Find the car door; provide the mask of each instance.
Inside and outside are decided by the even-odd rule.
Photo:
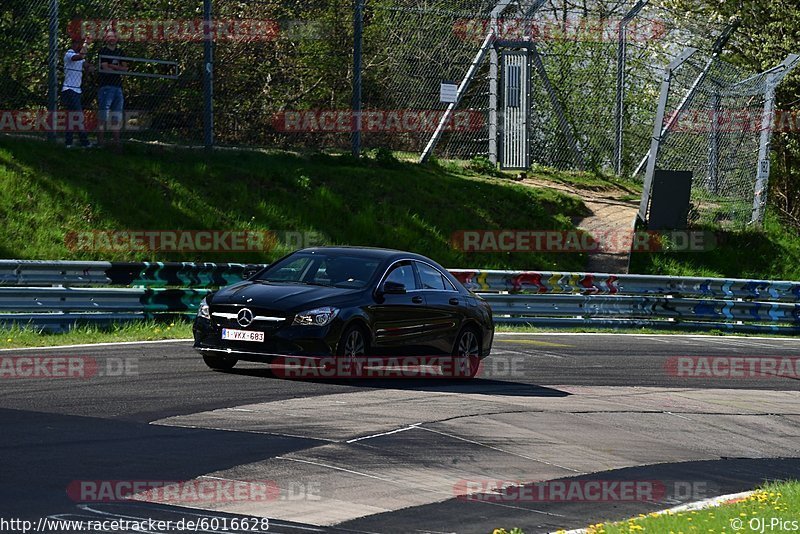
[[[375,302],[371,309],[373,328],[373,348],[377,355],[390,355],[408,356],[420,354],[420,344],[426,323],[426,311],[424,295],[419,289],[418,281],[412,261],[401,261],[393,264],[379,282],[375,296]],[[382,293],[387,281],[405,286],[405,292],[401,294]]]
[[[441,271],[429,264],[421,261],[415,261],[422,293],[426,304],[427,325],[422,341],[431,354],[450,354],[454,345],[456,337],[463,322],[464,314],[462,307],[466,305],[465,299]]]

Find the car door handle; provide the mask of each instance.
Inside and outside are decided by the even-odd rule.
[[[415,296],[411,298],[412,302],[412,303],[419,304],[420,304],[423,302],[423,298],[420,296]]]
[[[459,305],[459,299],[457,298],[451,298],[449,301],[450,304],[455,306]]]

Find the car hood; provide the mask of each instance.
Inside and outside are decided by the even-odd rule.
[[[210,305],[247,305],[287,311],[300,311],[324,305],[337,305],[355,295],[361,293],[363,289],[340,288],[321,286],[256,282],[245,281],[219,290],[213,297]]]

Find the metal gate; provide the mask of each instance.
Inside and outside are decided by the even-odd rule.
[[[500,165],[502,169],[526,169],[530,166],[528,128],[530,72],[529,55],[527,51],[521,51],[503,50],[501,54],[502,98],[502,115],[500,137]]]

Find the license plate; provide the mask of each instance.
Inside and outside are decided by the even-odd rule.
[[[227,340],[258,342],[263,342],[265,337],[264,332],[254,331],[248,331],[233,329],[224,329],[222,331],[222,339]]]

